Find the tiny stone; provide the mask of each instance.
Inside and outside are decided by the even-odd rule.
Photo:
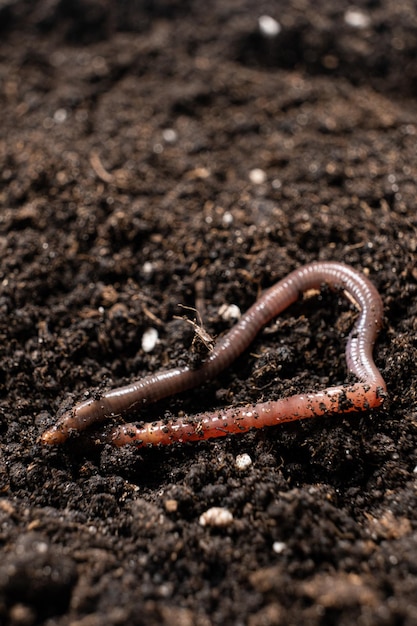
[[[233,222],[234,221],[233,216],[230,212],[226,211],[222,217],[222,222],[224,226],[230,226]]]
[[[252,464],[252,460],[249,454],[245,453],[243,454],[237,455],[236,459],[235,460],[235,465],[236,467],[239,471],[243,471],[247,469]]]
[[[241,318],[241,313],[240,309],[237,305],[233,304],[228,305],[223,303],[219,310],[219,314],[221,318],[225,321],[235,321]]]
[[[369,26],[371,21],[369,16],[361,10],[357,8],[352,6],[345,12],[344,17],[345,22],[350,26],[354,28],[358,28],[360,29],[365,28]]]
[[[144,352],[148,353],[152,351],[155,347],[157,343],[158,339],[158,332],[155,328],[149,327],[144,333],[142,337],[141,346]]]
[[[171,143],[171,144],[176,142],[178,138],[178,134],[175,130],[171,128],[167,128],[162,131],[162,136],[163,138],[166,143]]]
[[[11,606],[10,613],[11,622],[16,626],[28,626],[32,625],[35,621],[35,617],[31,608],[30,607],[20,603]]]
[[[250,181],[254,184],[261,184],[265,182],[266,180],[266,174],[263,170],[259,168],[254,168],[256,169],[252,169],[249,173],[249,177]]]
[[[276,541],[275,543],[274,541],[272,548],[275,553],[278,554],[282,553],[285,549],[286,548],[286,544],[284,542]]]
[[[270,16],[266,15],[263,15],[258,18],[258,25],[260,33],[265,37],[270,38],[274,38],[280,33],[281,29],[279,22]]]
[[[154,270],[154,267],[152,263],[148,261],[143,264],[142,269],[143,273],[148,277],[150,277],[152,274]]]
[[[164,504],[165,506],[165,510],[169,513],[173,513],[177,511],[178,509],[178,501],[174,499],[167,499]]]
[[[62,123],[66,121],[67,117],[67,112],[64,108],[60,108],[55,111],[53,118],[55,123]]]
[[[212,507],[206,511],[200,516],[199,521],[200,526],[225,527],[230,525],[233,521],[233,515],[228,509],[221,507]]]

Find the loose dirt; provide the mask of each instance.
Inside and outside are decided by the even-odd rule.
[[[6,0],[0,3],[0,541],[0,623],[15,626],[167,625],[172,626],[417,625],[417,339],[417,149],[417,12],[414,2],[360,1],[353,7],[346,1],[192,1]],[[262,291],[297,266],[316,259],[340,260],[366,272],[381,292],[386,320],[374,356],[388,384],[389,396],[383,408],[373,414],[313,420],[215,441],[155,450],[116,449],[100,442],[105,425],[58,448],[43,449],[38,439],[43,430],[76,401],[147,374],[201,357],[193,326],[182,318],[198,322],[214,339],[234,323],[222,317],[220,307],[232,304],[244,311]],[[343,345],[357,313],[341,295],[324,290],[287,310],[228,371],[202,388],[145,408],[137,419],[149,420],[278,397],[347,380]],[[214,506],[228,510],[226,526],[201,525],[199,518]],[[258,26],[262,14],[277,20],[279,32],[271,37]],[[146,329],[156,328],[159,340],[150,352],[141,348]]]

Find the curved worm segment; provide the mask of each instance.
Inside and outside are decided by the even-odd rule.
[[[133,443],[137,446],[168,445],[175,442],[185,442],[224,436],[230,433],[241,433],[256,428],[323,415],[363,411],[381,406],[385,396],[386,385],[373,360],[372,352],[376,337],[382,324],[383,306],[378,292],[368,279],[349,266],[333,262],[315,262],[299,268],[265,292],[226,335],[222,337],[201,367],[197,369],[186,367],[173,369],[148,376],[141,380],[105,393],[100,399],[83,401],[61,416],[56,424],[41,435],[41,442],[48,445],[62,444],[72,432],[83,430],[95,423],[107,419],[135,413],[140,406],[195,387],[215,377],[249,346],[261,328],[273,318],[298,299],[301,294],[313,289],[319,289],[324,282],[333,288],[342,288],[359,309],[359,316],[347,341],[346,360],[349,371],[357,377],[359,383],[331,387],[315,393],[303,394],[242,408],[228,408],[200,414],[191,419],[179,418],[168,422],[158,421],[139,427],[132,425],[120,425],[111,432],[110,439],[117,446]]]

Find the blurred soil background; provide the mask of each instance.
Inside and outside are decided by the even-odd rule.
[[[154,626],[417,625],[417,339],[417,58],[417,9],[414,0],[358,0],[354,7],[346,0],[215,0],[0,0],[0,624],[14,626]],[[197,307],[206,331],[216,338],[234,323],[220,314],[222,305],[236,304],[243,312],[265,289],[297,266],[316,259],[341,260],[368,274],[380,291],[385,305],[385,322],[374,355],[388,385],[389,397],[382,410],[369,414],[310,421],[195,445],[139,451],[95,443],[107,426],[73,439],[60,449],[42,449],[38,435],[76,401],[142,376],[195,359],[194,328],[179,316],[194,320]],[[278,397],[346,381],[345,340],[357,313],[341,294],[324,293],[297,303],[266,329],[231,369],[204,387],[146,409],[137,419],[149,420]],[[200,515],[215,505],[233,513],[233,521],[225,527],[201,526]],[[143,334],[153,327],[159,339],[150,352],[142,350]],[[252,464],[240,470],[235,459],[248,453]]]

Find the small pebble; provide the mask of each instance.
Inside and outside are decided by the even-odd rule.
[[[276,541],[275,543],[274,541],[272,548],[275,553],[278,554],[282,553],[285,549],[286,548],[286,544],[284,542]]]
[[[199,519],[199,523],[201,526],[220,527],[226,527],[230,525],[233,521],[233,515],[228,509],[221,507],[212,507],[206,511],[201,515]]]
[[[370,25],[371,21],[370,17],[363,11],[356,7],[353,6],[345,11],[344,17],[345,23],[354,28],[362,29],[366,28]]]
[[[27,606],[22,603],[17,603],[12,606],[9,613],[11,622],[14,626],[29,626],[35,623],[35,617],[31,608]]]
[[[153,273],[154,269],[154,264],[148,261],[147,261],[143,264],[142,269],[142,270],[146,277],[150,277]]]
[[[238,471],[243,471],[247,469],[252,464],[252,460],[249,454],[245,453],[243,454],[237,455],[235,462],[236,469],[240,470]]]
[[[178,138],[178,134],[175,130],[171,128],[167,128],[162,131],[162,136],[165,142],[168,143],[172,144],[176,142]]]
[[[53,119],[55,123],[60,124],[66,121],[67,117],[67,113],[66,109],[62,108],[60,108],[56,110],[54,114]]]
[[[219,308],[219,314],[221,318],[225,321],[236,321],[241,318],[241,313],[240,309],[237,305],[233,304],[230,305],[224,304]]]
[[[167,499],[164,504],[165,508],[165,510],[169,513],[173,513],[177,511],[178,509],[178,501],[174,499]]]
[[[266,180],[266,172],[259,168],[254,168],[256,169],[252,169],[249,173],[249,177],[250,181],[254,184],[263,184]]]
[[[225,227],[229,226],[233,223],[234,219],[232,214],[228,211],[227,211],[223,214],[222,218],[222,222]]]
[[[155,347],[158,341],[158,336],[159,338],[158,332],[155,328],[149,327],[144,333],[142,337],[141,346],[143,351],[147,353],[151,352]]]
[[[278,21],[267,15],[263,15],[258,18],[258,24],[259,30],[262,35],[267,38],[274,38],[279,34],[281,30],[281,26]]]

